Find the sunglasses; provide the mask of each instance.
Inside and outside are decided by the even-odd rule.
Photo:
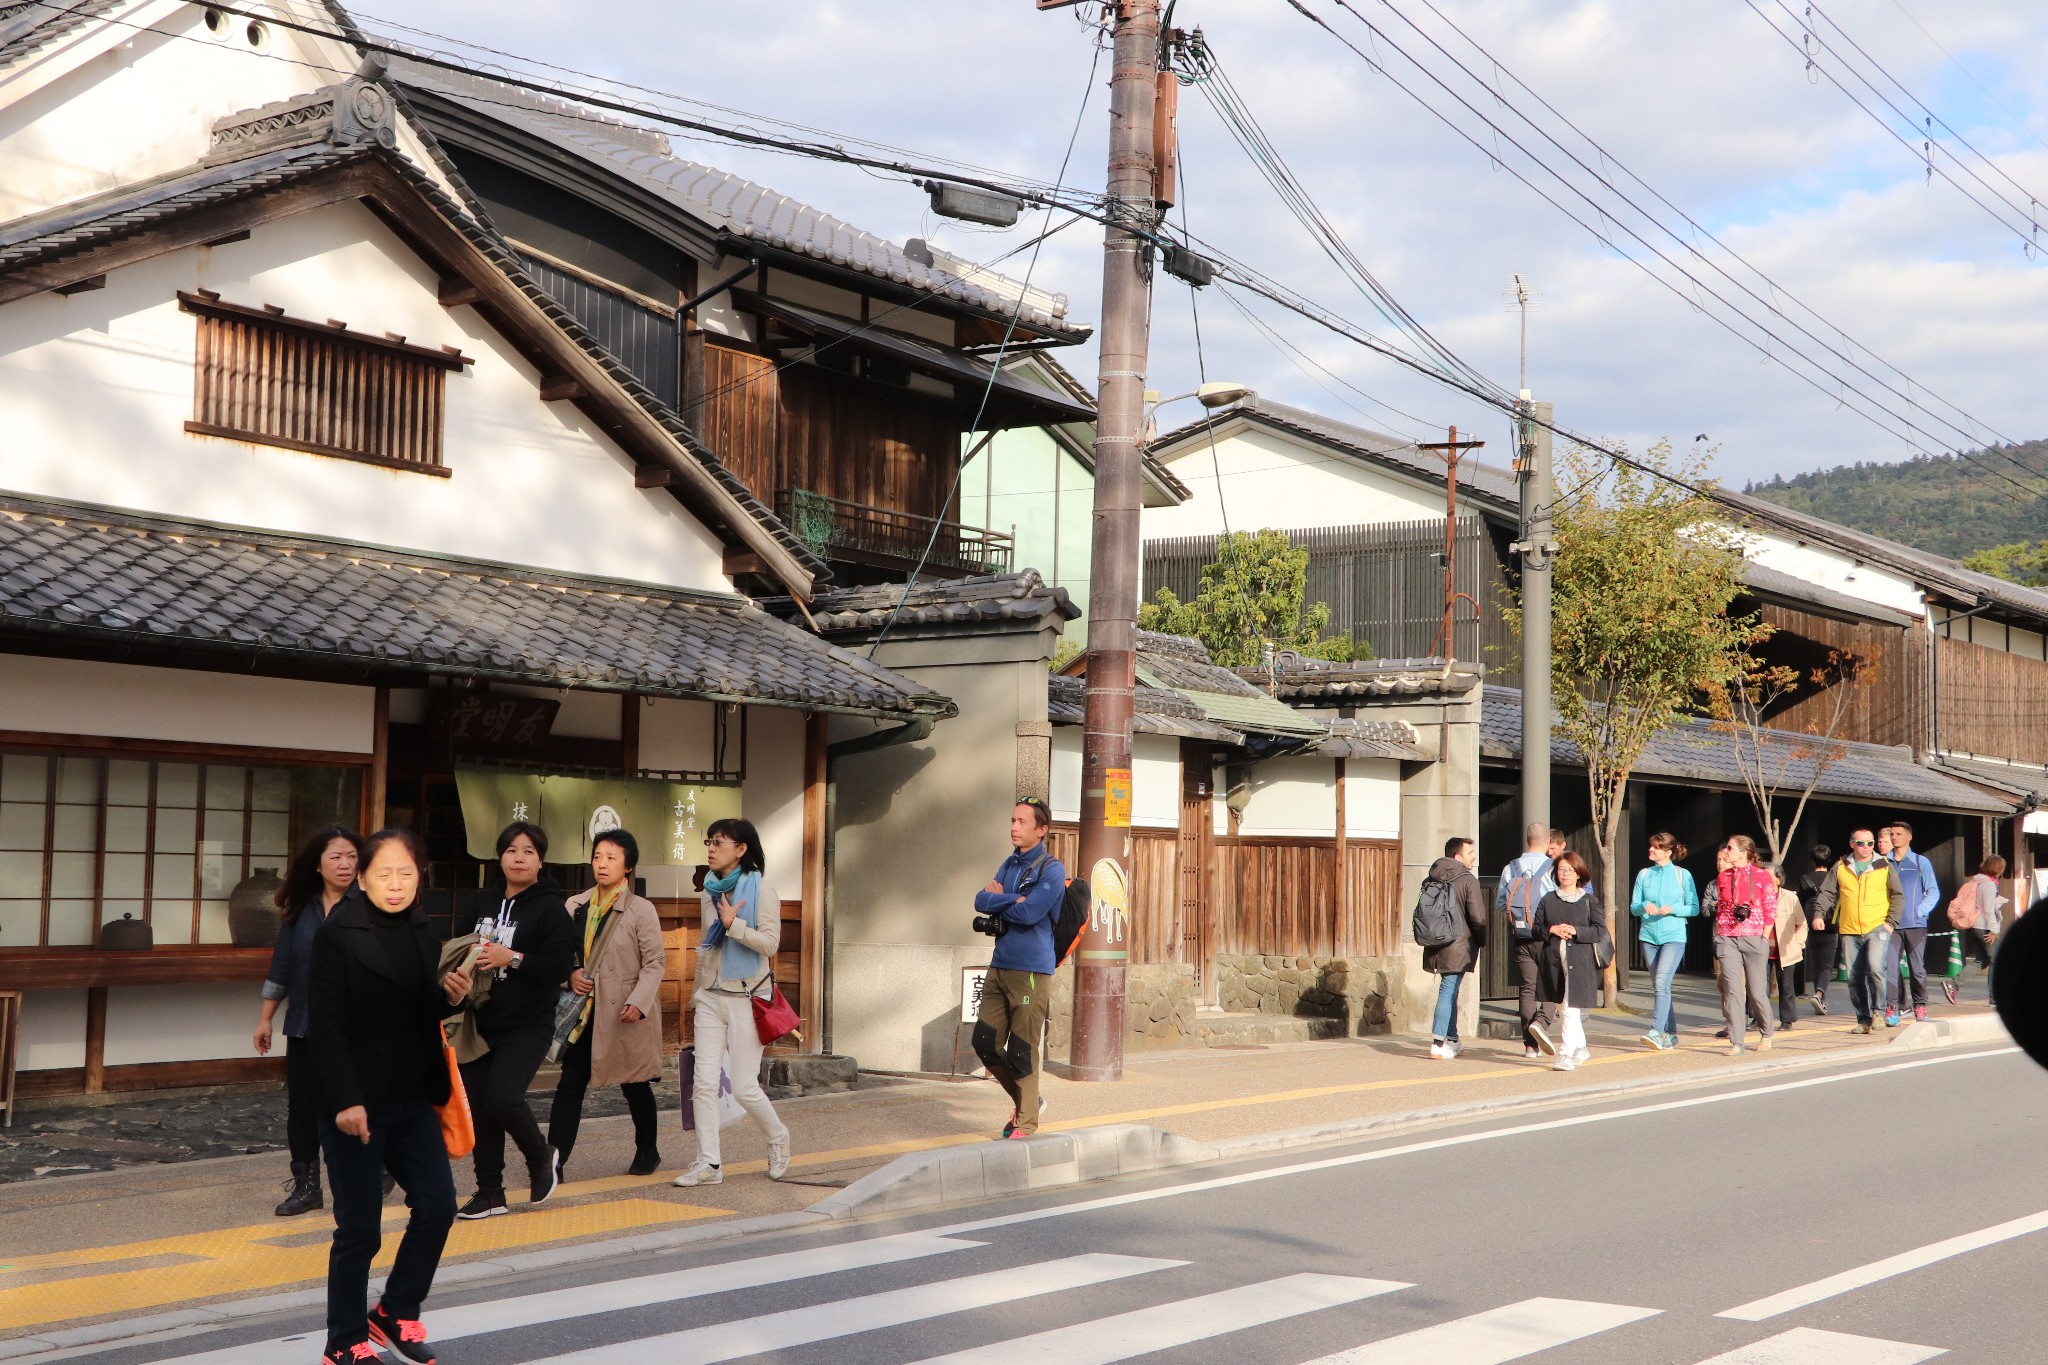
[[[1851,840],[1851,847],[1874,847],[1874,840]]]
[[[1018,796],[1013,804],[1026,806],[1041,810],[1049,809],[1048,803],[1044,799],[1028,796]]]

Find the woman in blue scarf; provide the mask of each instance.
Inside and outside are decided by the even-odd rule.
[[[745,819],[720,819],[708,827],[705,846],[708,869],[702,896],[703,936],[697,951],[693,1015],[695,1068],[692,1098],[699,1152],[694,1164],[673,1181],[682,1188],[721,1183],[719,1080],[722,1062],[730,1075],[734,1098],[768,1135],[767,1175],[779,1181],[787,1172],[790,1156],[790,1135],[761,1088],[759,1076],[763,1052],[753,1013],[753,999],[773,996],[773,962],[780,943],[780,901],[774,888],[764,880],[765,864],[758,831]]]

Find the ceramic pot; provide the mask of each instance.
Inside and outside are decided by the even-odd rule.
[[[103,925],[100,932],[100,946],[102,950],[117,951],[145,951],[153,948],[153,932],[150,924],[145,921],[134,919],[132,914],[124,914],[121,920],[108,922]]]
[[[269,947],[275,943],[280,917],[272,897],[283,883],[275,868],[258,868],[233,888],[229,899],[231,942],[238,947]]]

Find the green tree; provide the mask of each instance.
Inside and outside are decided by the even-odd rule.
[[[1648,742],[1750,666],[1748,649],[1769,633],[1758,616],[1731,618],[1725,610],[1743,587],[1742,555],[1733,529],[1717,518],[1715,504],[1677,483],[1700,485],[1709,456],[1676,457],[1668,442],[1659,442],[1641,460],[1654,474],[1619,465],[1607,473],[1600,452],[1575,447],[1565,452],[1562,485],[1573,491],[1557,504],[1555,525],[1558,548],[1552,591],[1552,671],[1557,731],[1584,755],[1599,868],[1599,891],[1612,933],[1616,917],[1616,840],[1628,781]],[[1602,980],[1611,1003],[1616,983],[1611,964]],[[1520,610],[1510,610],[1511,624],[1520,629]]]
[[[1166,588],[1159,589],[1153,602],[1141,605],[1137,623],[1144,629],[1200,639],[1216,662],[1230,668],[1260,664],[1265,646],[1296,650],[1311,657],[1341,661],[1372,658],[1369,646],[1346,633],[1325,638],[1331,611],[1326,603],[1305,604],[1308,550],[1295,547],[1282,531],[1267,529],[1225,534],[1218,542],[1216,561],[1203,567],[1197,597],[1185,603]]]
[[[1976,552],[1963,559],[1964,567],[2029,587],[2048,587],[2048,540],[2033,540],[1999,545]]]

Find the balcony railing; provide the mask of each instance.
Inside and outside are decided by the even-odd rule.
[[[778,498],[778,513],[798,538],[823,558],[909,571],[923,559],[925,572],[943,575],[974,575],[1010,572],[1014,556],[1013,535],[851,502],[802,489],[783,489]]]

